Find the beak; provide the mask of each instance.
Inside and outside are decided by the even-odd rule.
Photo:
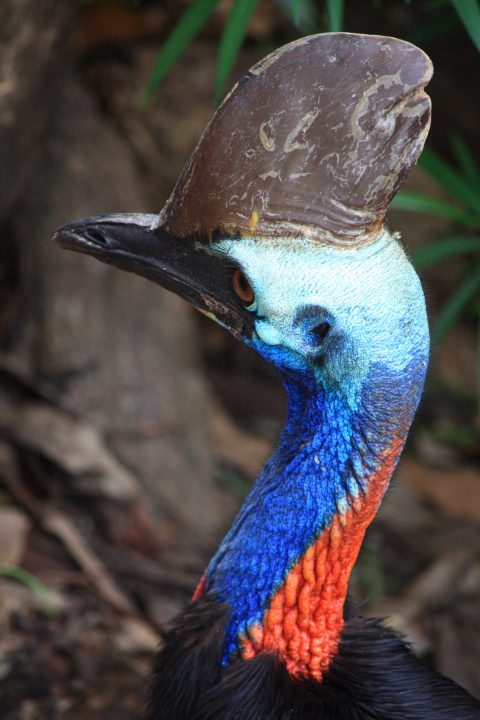
[[[199,310],[229,330],[238,338],[250,338],[253,331],[253,317],[239,302],[232,288],[232,276],[234,268],[228,262],[208,252],[208,245],[193,238],[181,238],[170,236],[158,222],[158,215],[130,214],[117,214],[84,218],[65,225],[55,232],[52,239],[64,248],[91,255],[106,263],[148,278],[183,298]]]

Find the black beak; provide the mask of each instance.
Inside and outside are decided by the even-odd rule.
[[[178,238],[170,236],[158,223],[158,215],[128,214],[118,214],[84,218],[65,225],[55,232],[52,239],[64,248],[89,254],[106,263],[143,276],[174,292],[198,309],[231,331],[235,336],[246,338],[251,336],[253,328],[253,317],[239,302],[232,288],[232,277],[234,269],[232,265],[208,252],[208,245],[193,238]]]

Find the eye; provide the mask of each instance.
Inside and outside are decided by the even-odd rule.
[[[329,332],[331,327],[330,323],[326,322],[322,322],[312,328],[311,333],[314,340],[316,344],[321,344]]]
[[[253,302],[255,297],[253,288],[242,270],[236,267],[233,274],[233,288],[235,293],[244,305],[251,305]]]

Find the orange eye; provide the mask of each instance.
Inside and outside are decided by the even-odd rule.
[[[234,291],[240,300],[246,305],[250,305],[254,299],[254,291],[245,274],[238,267],[233,274],[233,287]]]

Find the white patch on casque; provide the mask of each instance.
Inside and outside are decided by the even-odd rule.
[[[343,336],[342,351],[326,359],[325,370],[339,380],[356,377],[360,383],[372,362],[385,364],[392,372],[401,372],[413,358],[427,357],[429,341],[424,297],[419,279],[397,239],[384,229],[376,242],[363,247],[347,249],[328,245],[316,245],[299,238],[277,239],[247,238],[233,241],[225,239],[217,243],[212,251],[231,258],[241,265],[255,292],[256,334],[267,345],[281,345],[302,355],[307,353],[307,340],[293,322],[298,309],[307,305],[318,305],[334,317],[335,334]]]

